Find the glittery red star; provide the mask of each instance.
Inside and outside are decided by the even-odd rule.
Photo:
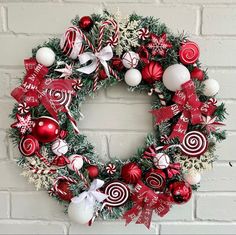
[[[19,130],[21,134],[25,134],[28,130],[30,132],[32,131],[32,127],[34,122],[31,119],[31,118],[30,114],[24,115],[26,116],[21,116],[18,114],[16,114],[16,117],[17,121],[11,125],[12,128],[16,128],[19,129]]]
[[[158,35],[152,34],[150,35],[151,43],[150,41],[147,45],[147,48],[152,50],[152,56],[160,55],[165,57],[167,49],[172,48],[172,44],[168,41],[167,42],[167,37],[165,33],[164,33],[160,36],[156,36]]]

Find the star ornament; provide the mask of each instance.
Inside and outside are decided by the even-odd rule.
[[[73,69],[71,65],[65,64],[65,68],[57,69],[54,70],[61,73],[62,73],[60,77],[61,78],[65,77],[63,78],[69,78],[72,74]]]
[[[172,44],[168,41],[167,42],[167,37],[165,33],[164,32],[161,36],[157,36],[157,35],[152,33],[150,36],[151,42],[150,41],[147,45],[147,48],[151,50],[152,56],[156,56],[159,55],[164,57],[165,56],[168,49],[171,48],[172,48]]]
[[[10,126],[13,128],[17,128],[20,132],[22,135],[26,133],[27,132],[31,132],[32,130],[32,128],[34,123],[31,118],[30,114],[24,115],[26,116],[21,116],[18,114],[16,114],[16,117],[17,121]]]

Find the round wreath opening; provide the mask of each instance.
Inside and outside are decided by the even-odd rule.
[[[72,24],[60,38],[53,38],[33,50],[31,58],[24,60],[26,73],[20,86],[14,89],[11,94],[17,102],[11,114],[16,121],[11,125],[10,136],[21,152],[17,161],[19,166],[23,168],[23,175],[39,189],[43,188],[48,191],[49,195],[63,204],[71,219],[78,223],[91,225],[98,216],[106,220],[124,218],[127,224],[136,218],[136,223],[142,223],[149,229],[153,212],[161,216],[167,214],[173,205],[189,202],[193,191],[198,189],[201,178],[201,173],[205,170],[212,168],[212,164],[216,160],[215,151],[216,142],[225,139],[225,131],[220,130],[226,111],[223,103],[217,104],[215,97],[219,90],[218,81],[208,78],[207,71],[202,69],[199,60],[199,47],[184,34],[173,35],[166,26],[154,17],[144,17],[134,14],[122,19],[119,13],[113,15],[105,10],[102,14],[73,18]],[[128,160],[113,159],[105,163],[101,162],[94,148],[85,135],[80,133],[78,120],[82,117],[81,106],[87,96],[93,96],[97,90],[125,82],[130,91],[143,92],[154,98],[150,113],[142,115],[153,115],[155,122],[154,133],[148,134],[144,144]]]

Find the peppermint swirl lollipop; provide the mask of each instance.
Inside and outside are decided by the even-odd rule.
[[[200,53],[199,48],[197,44],[191,41],[187,41],[189,42],[184,43],[181,47],[179,51],[179,57],[181,62],[186,65],[193,64],[198,60]]]
[[[71,98],[72,98],[70,93],[64,92],[57,90],[48,89],[47,91],[50,96],[50,97],[52,100],[52,101],[57,103],[61,105],[62,106],[69,106],[70,102],[71,102]]]
[[[112,181],[105,186],[104,193],[108,196],[103,205],[104,208],[104,206],[117,207],[123,205],[128,199],[130,195],[129,189],[128,188],[123,182],[117,181]]]
[[[39,153],[40,147],[38,140],[33,136],[31,135],[25,135],[21,140],[19,144],[19,149],[21,153],[27,157],[34,155],[37,155],[41,161],[42,161],[48,166],[50,166],[50,164],[45,157],[44,157]]]
[[[187,155],[192,157],[196,157],[201,155],[207,150],[207,146],[208,144],[207,139],[201,132],[197,131],[191,131],[187,133],[184,138],[183,141],[180,146],[179,146],[183,153]]]
[[[164,188],[166,184],[166,178],[165,173],[161,170],[157,169],[153,169],[145,175],[145,180],[148,186],[155,190],[160,191],[162,191]]]

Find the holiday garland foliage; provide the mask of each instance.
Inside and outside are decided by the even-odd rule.
[[[93,77],[89,74],[83,73],[76,69],[82,67],[78,59],[72,59],[63,52],[60,39],[53,38],[32,50],[32,57],[37,59],[37,54],[40,48],[50,48],[55,54],[55,62],[49,67],[45,79],[53,79],[58,78],[63,74],[57,70],[65,69],[65,65],[71,65],[71,70],[66,70],[70,74],[67,79],[81,82],[75,96],[70,103],[69,112],[58,112],[58,118],[61,130],[67,130],[64,139],[67,150],[65,155],[70,156],[74,154],[85,157],[82,168],[77,171],[69,170],[66,165],[59,167],[54,166],[55,173],[51,174],[47,172],[52,167],[45,167],[44,163],[37,157],[26,158],[22,153],[16,162],[24,169],[22,175],[29,178],[30,182],[34,183],[37,189],[44,188],[49,191],[51,196],[63,204],[67,210],[68,202],[61,199],[60,189],[53,182],[59,177],[64,177],[65,181],[69,178],[77,181],[77,183],[70,183],[68,188],[75,197],[87,190],[86,182],[90,185],[95,177],[101,179],[107,184],[119,181],[133,193],[134,197],[119,207],[107,206],[102,207],[102,203],[94,202],[94,219],[97,215],[106,220],[120,218],[125,215],[128,224],[129,210],[138,205],[140,198],[135,197],[134,184],[125,181],[121,174],[123,167],[131,163],[131,167],[138,166],[143,174],[139,176],[136,170],[130,178],[136,177],[144,182],[146,173],[156,171],[151,157],[144,158],[145,152],[157,154],[159,150],[154,149],[159,146],[165,146],[160,152],[168,157],[165,168],[160,168],[166,176],[165,190],[158,194],[140,183],[143,193],[149,192],[152,196],[146,200],[152,198],[150,204],[158,198],[159,208],[147,208],[152,211],[156,210],[161,217],[169,210],[170,204],[179,203],[180,198],[170,199],[170,194],[174,194],[176,187],[171,192],[174,182],[182,182],[184,175],[190,172],[200,172],[211,167],[216,158],[214,153],[216,143],[225,139],[226,133],[216,128],[206,132],[206,127],[201,121],[195,124],[189,123],[186,131],[195,133],[203,132],[207,137],[208,146],[206,151],[200,156],[189,156],[180,151],[182,142],[179,137],[169,138],[173,130],[173,126],[182,118],[182,112],[178,113],[169,120],[165,120],[155,125],[153,133],[147,135],[144,145],[138,149],[136,153],[127,160],[121,160],[113,157],[108,163],[102,163],[93,146],[82,133],[75,134],[73,121],[68,115],[76,120],[82,119],[81,108],[87,97],[95,97],[94,86],[96,90],[108,88],[121,82],[112,74],[104,79],[100,79],[95,86]],[[143,45],[149,54],[147,59],[157,62],[164,71],[172,65],[180,63],[179,51],[183,44],[188,43],[188,37],[183,33],[176,35],[172,34],[166,26],[154,17],[143,17],[134,13],[125,18],[121,17],[120,12],[112,14],[105,10],[102,14],[92,14],[89,19],[91,24],[89,29],[82,28],[83,34],[95,48],[104,22],[116,22],[119,32],[118,41],[112,45],[113,51],[113,58],[119,58],[118,62],[125,52],[133,51],[138,53],[139,48]],[[159,80],[154,80],[151,84],[143,81],[139,84],[129,87],[129,91],[134,92],[150,93],[154,98],[150,109],[160,111],[163,106],[160,97],[164,98],[167,108],[173,104],[174,93],[169,90],[164,83]],[[158,39],[161,34],[171,46],[165,50],[165,56],[155,55],[150,57],[151,51],[146,48],[147,42],[156,44],[150,40],[150,33]],[[208,115],[215,118],[210,125],[220,125],[225,118],[226,112],[225,106],[222,102],[219,106],[208,104],[215,110]],[[204,94],[205,87],[203,82],[197,79],[192,79],[194,90],[201,103],[209,102],[209,97]],[[55,155],[52,149],[52,142],[40,143],[40,154],[50,162],[53,162]],[[52,116],[41,102],[37,107],[30,107],[30,113],[33,120],[39,119],[43,116]],[[9,135],[15,145],[20,145],[23,137],[15,127],[9,130]],[[107,25],[102,36],[102,43],[108,42],[114,33],[113,25]],[[184,64],[190,73],[196,68],[202,68],[198,60],[193,63]],[[19,112],[19,106],[17,102],[9,116],[14,119]],[[135,69],[141,71],[148,62],[142,59],[140,54],[140,61]],[[71,21],[75,28],[81,25],[81,18],[77,16]],[[116,69],[121,81],[126,75],[126,69]],[[88,170],[90,165],[98,167],[99,175],[91,178],[91,174],[96,174],[96,169]],[[86,41],[82,40],[84,51],[92,51]],[[143,29],[145,41],[139,38],[139,29]],[[149,222],[139,218],[140,222],[149,227]],[[192,189],[196,190],[200,184],[196,183],[191,185]],[[202,72],[205,80],[209,79],[206,70]],[[163,214],[159,210],[161,206],[168,210]],[[131,174],[132,168],[125,174]],[[189,200],[182,198],[183,202]],[[46,174],[42,174],[46,168]],[[164,136],[168,138],[163,141]],[[64,183],[63,187],[68,187]],[[191,191],[186,197],[191,195]],[[165,198],[161,199],[162,194]]]

